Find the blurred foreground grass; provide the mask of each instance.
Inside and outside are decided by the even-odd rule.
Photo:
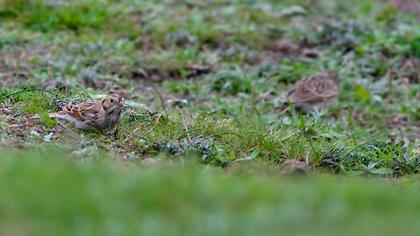
[[[37,150],[13,152],[0,150],[0,235],[257,235],[416,235],[420,230],[418,220],[420,216],[419,185],[419,177],[407,177],[399,180],[336,176],[319,174],[292,178],[274,175],[253,175],[226,171],[222,169],[191,164],[180,166],[161,166],[157,164],[155,168],[139,168],[117,163],[110,158],[92,157],[82,164],[77,160],[64,156],[62,150]]]

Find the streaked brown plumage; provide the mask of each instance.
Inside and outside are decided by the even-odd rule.
[[[62,111],[55,113],[48,114],[50,117],[69,121],[70,122],[80,129],[87,130],[94,130],[107,131],[112,129],[116,127],[119,122],[124,100],[123,98],[117,95],[109,95],[102,99],[95,102],[86,102],[75,105],[69,104],[63,107]]]
[[[314,109],[318,108],[326,108],[331,105],[335,103],[337,97],[338,91],[338,79],[336,74],[332,72],[328,72],[324,71],[303,79],[297,82],[288,92],[286,98],[287,99],[286,103],[290,103],[296,107],[297,109],[307,113]]]

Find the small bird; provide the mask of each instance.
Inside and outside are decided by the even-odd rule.
[[[62,111],[55,113],[50,113],[49,117],[68,121],[74,124],[78,128],[84,130],[95,130],[103,132],[108,131],[116,127],[117,127],[116,134],[117,132],[124,101],[124,98],[117,95],[108,95],[102,99],[95,102],[86,102],[75,105],[71,104],[72,103],[62,106]]]
[[[308,172],[310,168],[309,168],[308,164],[304,161],[301,161],[293,159],[292,160],[288,160],[282,163],[282,164],[280,167],[280,173],[281,175],[292,174],[304,174]]]
[[[298,81],[288,92],[286,96],[286,100],[283,105],[287,105],[289,102],[299,110],[305,113],[312,111],[314,109],[326,108],[330,106],[336,102],[338,91],[338,78],[336,74],[332,72],[324,71]]]

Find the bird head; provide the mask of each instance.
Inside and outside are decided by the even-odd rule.
[[[116,111],[118,112],[122,110],[123,105],[124,101],[124,98],[114,94],[110,95],[109,95],[102,99],[101,103],[103,108],[106,112],[108,114],[114,113]]]

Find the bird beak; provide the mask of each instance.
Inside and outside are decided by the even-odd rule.
[[[124,102],[124,98],[122,97],[118,97],[119,103],[122,105]]]

